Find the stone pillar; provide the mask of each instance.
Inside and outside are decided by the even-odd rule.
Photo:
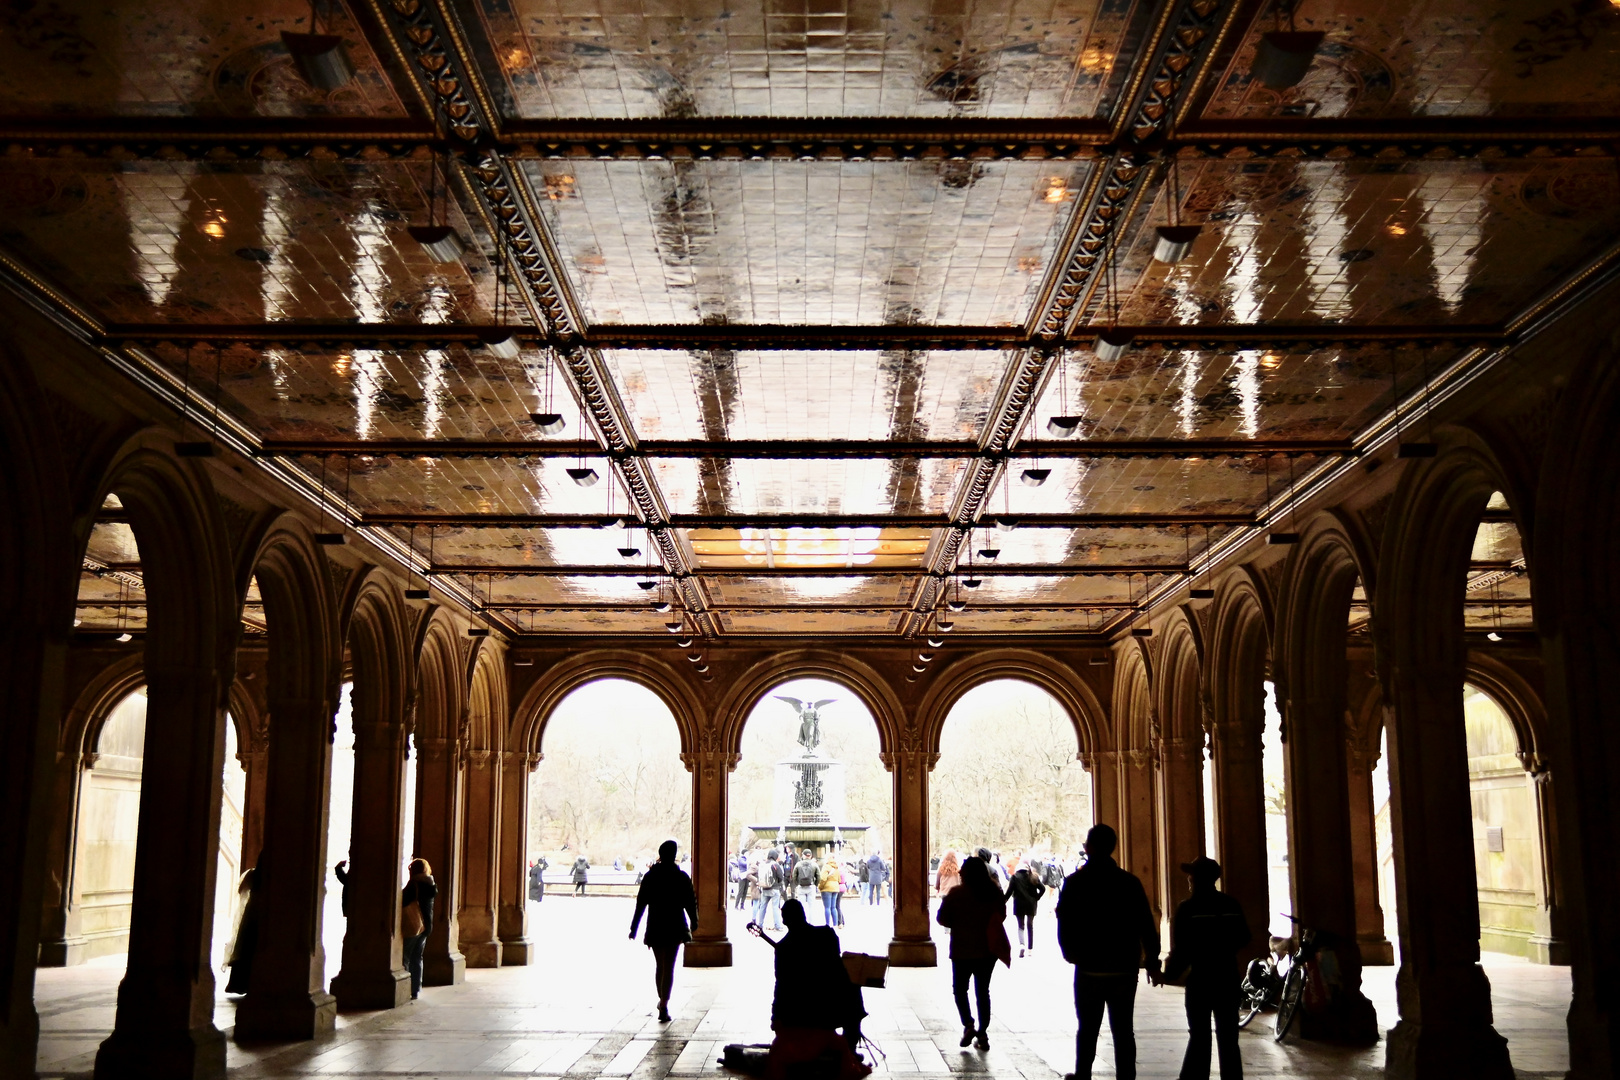
[[[697,899],[699,925],[684,953],[686,967],[724,967],[732,965],[732,946],[727,937],[727,928],[729,776],[740,756],[722,751],[718,736],[706,730],[700,751],[683,755],[683,760],[692,775],[692,870]]]
[[[433,986],[454,985],[464,982],[466,963],[459,946],[459,917],[463,807],[463,771],[458,744],[452,739],[422,739],[417,742],[418,761],[415,842],[410,854],[428,860],[438,889],[433,925],[424,949],[423,984]]]
[[[497,923],[502,966],[523,966],[530,963],[532,943],[527,934],[527,851],[529,777],[540,763],[541,755],[524,752],[506,752],[501,754],[502,765],[499,852],[497,867],[499,905]]]
[[[1221,889],[1241,902],[1253,937],[1239,955],[1241,963],[1267,953],[1267,930],[1272,911],[1269,883],[1269,855],[1266,832],[1264,778],[1261,735],[1257,725],[1233,722],[1216,726],[1212,740],[1212,792],[1214,801],[1216,858],[1222,865]]]
[[[1153,906],[1155,919],[1162,924],[1164,915],[1159,884],[1155,805],[1157,797],[1154,755],[1148,750],[1121,751],[1121,815],[1117,862],[1140,879]]]
[[[51,790],[50,826],[46,842],[45,893],[41,909],[38,967],[59,967],[84,962],[83,940],[75,923],[73,898],[80,801],[86,773],[91,769],[97,756],[94,751],[72,753],[58,751]]]
[[[1318,697],[1290,696],[1283,699],[1287,805],[1289,814],[1289,859],[1295,915],[1305,927],[1332,938],[1342,978],[1325,1007],[1301,1015],[1302,1037],[1370,1046],[1378,1041],[1377,1015],[1361,989],[1361,959],[1356,943],[1357,921],[1347,785],[1348,767],[1344,758],[1343,691]]]
[[[1408,657],[1390,664],[1388,741],[1401,965],[1396,980],[1401,1020],[1387,1033],[1386,1075],[1397,1078],[1469,1076],[1475,1080],[1513,1080],[1506,1040],[1493,1027],[1489,981],[1479,963],[1479,917],[1462,688],[1464,675],[1460,649],[1454,663],[1422,663]]]
[[[1532,958],[1536,962],[1553,965],[1569,965],[1570,949],[1564,935],[1560,908],[1559,855],[1552,773],[1537,760],[1525,761],[1537,810],[1538,830],[1537,854],[1539,863],[1537,897],[1539,906],[1536,929],[1529,942],[1533,949]]]
[[[266,734],[260,734],[253,749],[240,751],[238,757],[245,774],[244,809],[242,847],[240,864],[244,869],[255,866],[263,849],[265,822],[265,804],[268,775],[269,754]]]
[[[1203,764],[1202,737],[1163,740],[1161,744],[1160,767],[1160,784],[1165,840],[1163,856],[1162,909],[1167,915],[1173,914],[1178,904],[1190,896],[1190,886],[1186,875],[1180,871],[1180,864],[1192,861],[1204,853],[1202,768]]]
[[[352,807],[348,809],[352,816],[346,929],[342,949],[342,970],[332,979],[331,992],[343,1009],[390,1009],[409,1001],[410,979],[403,963],[403,944],[400,931],[400,897],[404,863],[403,822],[406,753],[404,728],[396,724],[355,722],[355,766]]]
[[[1384,912],[1380,901],[1375,812],[1372,774],[1378,759],[1377,749],[1369,750],[1353,737],[1346,742],[1347,783],[1351,844],[1356,910],[1357,939],[1364,965],[1388,966],[1394,964],[1394,949],[1385,932]]]
[[[889,948],[889,960],[893,966],[926,967],[937,965],[936,949],[932,939],[929,907],[928,776],[939,757],[922,749],[919,738],[906,740],[901,750],[883,754],[883,762],[893,776],[895,849],[894,854],[894,937]]]
[[[249,993],[237,1008],[235,1034],[237,1042],[310,1039],[333,1031],[337,1004],[324,987],[324,951],[321,938],[322,910],[327,868],[326,856],[335,701],[329,698],[271,700],[269,754],[264,847],[257,865],[256,903],[261,915]]]
[[[161,733],[163,752],[145,755],[137,835],[139,856],[136,862],[127,969],[119,987],[115,1028],[97,1052],[96,1077],[223,1077],[226,1060],[224,1035],[213,1024],[215,985],[211,959],[224,741],[225,700],[232,673],[208,668],[149,666],[145,672],[148,691],[148,732]]]
[[[1082,763],[1090,774],[1092,817],[1093,824],[1108,824],[1118,832],[1121,828],[1120,801],[1120,753],[1113,751],[1094,751],[1081,754]],[[1074,857],[1075,852],[1063,853],[1067,859]]]
[[[469,968],[497,967],[500,963],[500,946],[497,934],[498,868],[500,835],[501,773],[494,750],[469,750],[466,756],[468,766],[465,777],[465,809],[462,847],[463,869],[461,901],[459,916],[460,947]]]

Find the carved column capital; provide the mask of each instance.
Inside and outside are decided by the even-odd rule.
[[[424,762],[439,763],[450,759],[456,753],[456,744],[454,740],[444,739],[424,739],[418,738],[415,743],[417,756]]]
[[[1204,745],[1202,738],[1172,738],[1162,740],[1160,746],[1161,757],[1165,763],[1185,764],[1202,760]]]
[[[703,784],[712,784],[717,782],[722,766],[726,773],[733,772],[740,760],[740,754],[714,750],[704,750],[695,752],[681,753],[681,760],[688,771],[699,775]]]
[[[880,759],[888,771],[893,772],[900,770],[905,773],[924,772],[932,771],[939,759],[939,754],[926,752],[920,748],[903,749],[880,753]]]
[[[490,750],[467,750],[464,755],[465,760],[471,767],[481,770],[491,768],[495,761],[495,752]]]

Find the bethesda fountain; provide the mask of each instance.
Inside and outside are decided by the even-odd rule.
[[[800,753],[776,763],[771,822],[747,826],[756,838],[798,846],[856,843],[870,826],[848,821],[845,810],[845,764],[820,754],[820,711],[837,699],[824,699],[808,703],[796,698],[778,695],[777,699],[785,702],[795,710],[799,724],[798,741]]]

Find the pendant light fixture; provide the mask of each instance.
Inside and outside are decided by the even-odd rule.
[[[1172,149],[1167,152],[1166,184],[1168,224],[1155,228],[1154,260],[1167,265],[1174,265],[1186,259],[1201,232],[1201,226],[1183,224],[1180,219],[1181,192],[1179,182],[1179,155]],[[1173,111],[1171,118],[1173,143]]]
[[[506,260],[497,240],[497,250],[494,262],[496,275],[496,327],[478,333],[479,340],[487,351],[494,357],[504,360],[517,359],[522,353],[517,337],[506,325],[506,317],[510,310],[509,283]]]
[[[584,454],[582,449],[577,460],[576,466],[567,468],[566,472],[576,485],[586,488],[595,486],[600,478],[595,469],[585,465]],[[580,422],[581,430],[584,431],[583,410],[583,405],[580,405]]]
[[[317,1],[311,0],[310,33],[283,31],[280,36],[283,44],[301,78],[312,88],[328,92],[336,90],[348,84],[357,73],[341,36],[332,33],[330,13],[327,18],[327,33],[319,33],[317,23]]]
[[[1250,70],[1251,78],[1271,90],[1278,91],[1296,86],[1303,80],[1326,34],[1319,31],[1297,31],[1294,26],[1294,7],[1297,0],[1276,0],[1273,11],[1276,19],[1273,30],[1263,34]],[[1286,8],[1288,30],[1282,28],[1282,18]]]
[[[1205,528],[1204,565],[1204,586],[1190,589],[1189,594],[1190,599],[1197,600],[1212,600],[1215,594],[1209,580],[1212,562],[1210,557],[1211,537],[1210,527],[1206,524]]]
[[[449,177],[449,151],[445,153],[442,176],[437,156],[433,160],[433,170],[430,179],[429,202],[429,223],[424,226],[410,226],[407,231],[433,261],[444,264],[457,262],[466,249],[465,244],[459,234],[448,224],[437,223],[440,217],[447,217]]]
[[[530,418],[542,434],[556,434],[565,429],[565,420],[559,412],[553,411],[555,390],[555,367],[559,360],[548,347],[545,351],[546,357],[542,382],[542,401],[540,411],[531,413]]]
[[[420,571],[421,581],[421,586],[417,588],[406,588],[404,595],[407,600],[428,600],[431,592],[427,586],[427,572],[425,568]],[[410,527],[408,543],[409,554],[407,567],[409,580],[410,572],[418,569],[414,540],[415,524]],[[431,568],[431,556],[433,531],[430,525],[430,553],[427,567]]]
[[[317,530],[314,534],[314,539],[317,544],[325,546],[342,546],[346,544],[346,536],[342,531],[332,532],[324,531],[326,506],[325,474],[326,470],[326,455],[321,457],[321,466],[318,503],[319,515]],[[347,505],[347,491],[348,487],[347,474],[350,464],[346,457],[345,505]]]
[[[1116,245],[1110,243],[1105,266],[1105,281],[1106,299],[1111,309],[1109,327],[1098,334],[1093,350],[1098,359],[1110,363],[1119,360],[1129,348],[1134,340],[1131,334],[1122,332],[1118,329],[1119,307],[1116,262]]]
[[[1078,430],[1082,418],[1077,415],[1052,415],[1047,422],[1047,430],[1052,435],[1061,438],[1071,437]],[[1066,374],[1068,354],[1065,350],[1058,354],[1058,373],[1059,395],[1058,408],[1065,411],[1068,407],[1069,398]]]

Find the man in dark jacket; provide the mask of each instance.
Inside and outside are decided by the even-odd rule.
[[[1205,856],[1180,867],[1191,878],[1192,895],[1178,906],[1171,924],[1171,951],[1165,964],[1165,978],[1176,979],[1187,971],[1185,1007],[1189,1025],[1189,1039],[1180,1076],[1181,1080],[1209,1077],[1211,1053],[1211,1018],[1213,1014],[1222,1080],[1242,1080],[1242,1066],[1238,1043],[1237,1017],[1239,988],[1238,950],[1250,940],[1251,932],[1239,901],[1214,887],[1222,872],[1219,863]]]
[[[1085,841],[1086,862],[1065,880],[1056,909],[1059,943],[1065,959],[1075,966],[1075,997],[1079,1026],[1076,1042],[1076,1080],[1089,1080],[1105,1007],[1115,1047],[1116,1071],[1119,1080],[1136,1080],[1136,1059],[1133,1014],[1139,969],[1145,965],[1152,980],[1160,972],[1158,928],[1140,880],[1118,866],[1112,857],[1118,836],[1106,823],[1091,828]]]
[[[1039,901],[1047,890],[1036,871],[1039,863],[1033,868],[1028,865],[1022,866],[1013,874],[1004,894],[1005,898],[1012,901],[1020,944],[1019,957],[1034,949],[1034,930]]]

